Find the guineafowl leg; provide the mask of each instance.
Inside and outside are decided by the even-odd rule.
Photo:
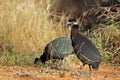
[[[80,66],[79,76],[80,74],[80,77],[83,73],[83,69],[85,65],[84,62],[82,66]]]
[[[88,77],[91,77],[92,69],[91,65],[89,63],[89,70]]]
[[[85,65],[84,62],[82,66],[80,66],[80,70],[78,74],[80,76],[84,75],[83,74],[83,69]]]
[[[62,60],[59,60],[58,65],[57,63],[57,67],[61,67],[60,66],[62,62]]]
[[[85,65],[84,62],[82,66],[80,66],[80,72],[83,72],[83,69]]]

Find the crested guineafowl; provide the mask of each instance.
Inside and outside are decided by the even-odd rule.
[[[73,53],[73,48],[71,44],[71,39],[66,37],[61,37],[59,38],[58,38],[48,43],[45,48],[43,54],[39,57],[41,58],[35,58],[34,64],[35,64],[39,61],[41,61],[44,65],[45,63],[45,62],[51,59],[56,59],[63,60],[64,58],[65,57]]]
[[[90,72],[90,74],[92,69],[97,70],[99,68],[99,64],[100,64],[102,59],[100,54],[97,48],[96,47],[90,40],[79,33],[79,25],[78,25],[76,20],[74,19],[69,19],[67,23],[71,30],[70,36],[72,43],[73,48],[75,53],[79,60],[83,63],[83,67],[82,68],[87,64],[89,66]]]

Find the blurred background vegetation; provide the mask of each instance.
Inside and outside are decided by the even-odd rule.
[[[52,20],[49,20],[48,17],[49,15],[46,10],[46,0],[4,0],[0,0],[0,65],[32,65],[35,57],[40,56],[43,51],[46,44],[50,41],[58,37],[68,36],[69,32],[67,28],[62,28],[64,27],[63,20],[66,17],[62,16],[59,23]],[[113,63],[117,64],[120,63],[120,24],[114,24],[114,23],[108,26],[107,26],[103,24],[97,25],[93,25],[95,26],[99,26],[98,28],[92,29],[89,31],[82,32],[84,33],[82,34],[86,36],[96,45],[100,52],[103,57],[103,62],[109,63]],[[73,60],[76,61],[76,60],[77,59]]]

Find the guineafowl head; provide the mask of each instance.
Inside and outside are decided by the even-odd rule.
[[[39,58],[35,58],[34,63],[35,65],[39,60]]]
[[[35,64],[39,62],[42,62],[44,65],[47,60],[47,56],[45,52],[39,57],[41,58],[35,58],[34,63]]]
[[[67,23],[68,26],[73,29],[78,29],[79,27],[79,26],[76,20],[74,19],[69,19]]]
[[[79,25],[78,24],[76,20],[77,19],[69,19],[67,23],[67,25],[71,26],[75,25]]]
[[[44,57],[44,56],[39,57],[41,58],[35,58],[34,63],[35,64],[39,63],[37,62],[43,62],[41,63],[45,64],[45,60],[46,61]]]
[[[40,60],[44,65],[47,60],[47,56],[44,54],[40,56]]]

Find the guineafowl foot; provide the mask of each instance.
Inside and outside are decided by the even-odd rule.
[[[82,67],[81,65],[80,68],[79,74],[82,75],[84,74],[83,70],[84,66],[84,63]]]
[[[78,76],[82,76],[80,77],[84,76],[84,72],[83,71],[79,71],[78,74]]]
[[[86,77],[90,78],[92,74],[90,71],[86,76]]]
[[[81,77],[85,77],[90,78],[91,77],[91,73],[87,73],[78,71],[76,74]]]
[[[73,74],[78,76],[82,77],[83,73],[82,73],[78,71],[77,72],[73,72]]]
[[[61,60],[59,61],[60,60],[55,60],[54,63],[54,65],[50,67],[53,69],[60,70],[61,68]]]
[[[57,65],[57,67],[60,67],[62,63],[62,61],[60,60]]]

